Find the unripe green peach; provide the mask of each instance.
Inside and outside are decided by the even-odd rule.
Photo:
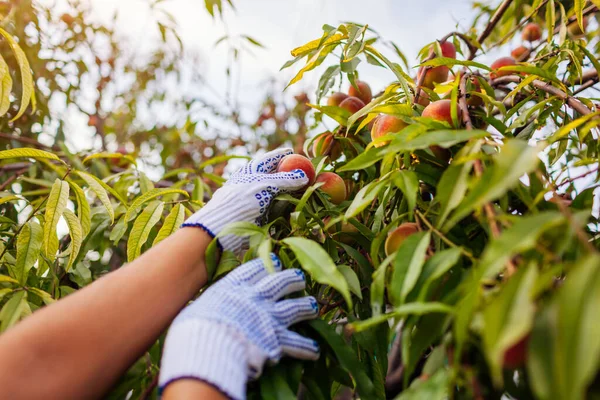
[[[399,118],[391,115],[380,115],[373,126],[371,132],[371,137],[373,141],[378,138],[389,134],[398,132],[408,125],[406,122]],[[389,141],[374,144],[375,147],[380,147],[385,145],[389,143]]]
[[[523,28],[522,35],[522,39],[525,41],[532,42],[536,41],[540,39],[542,34],[540,25],[536,23],[529,23]]]
[[[497,71],[499,68],[509,66],[516,65],[515,59],[511,57],[503,57],[498,59],[490,66],[492,70],[490,73],[490,78],[492,79],[513,74],[513,72],[509,70]]]
[[[444,121],[453,126],[451,111],[452,104],[451,100],[446,99],[442,99],[431,103],[423,110],[422,117],[431,118],[438,121]],[[458,115],[458,119],[460,122],[461,116],[460,109],[457,109]]]
[[[399,225],[396,229],[389,233],[385,243],[385,252],[387,256],[397,251],[400,246],[408,236],[419,232],[418,225],[415,223],[404,223]]]
[[[350,96],[344,100],[340,103],[339,107],[343,108],[349,111],[353,114],[357,112],[365,106],[365,103],[357,97]]]
[[[372,92],[370,87],[367,83],[362,81],[356,80],[355,83],[356,87],[351,85],[349,89],[348,94],[350,96],[359,98],[365,104],[369,103],[372,99]]]
[[[348,95],[344,93],[340,92],[335,92],[328,98],[327,102],[327,106],[340,106],[340,103],[347,98],[348,98]]]
[[[345,182],[340,176],[335,173],[331,172],[323,172],[316,177],[316,183],[321,182],[324,184],[318,189],[329,195],[331,202],[337,205],[341,203],[346,200],[347,195]]]
[[[309,180],[307,186],[311,185],[315,182],[315,178],[316,172],[314,167],[311,161],[307,158],[301,155],[296,154],[292,154],[285,157],[278,163],[277,172],[290,172],[294,170],[299,169],[303,171],[307,176]]]

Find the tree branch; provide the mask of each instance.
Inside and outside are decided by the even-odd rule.
[[[0,133],[0,139],[11,140],[17,141],[23,143],[31,145],[41,149],[50,150],[61,150],[57,147],[53,147],[45,145],[36,140],[31,138],[13,135],[5,133]]]
[[[502,4],[498,8],[488,23],[484,30],[479,36],[477,40],[480,46],[482,46],[484,42],[491,33],[504,14],[510,6],[512,4],[512,0],[504,0]],[[471,51],[469,55],[468,60],[474,60],[477,50]]]

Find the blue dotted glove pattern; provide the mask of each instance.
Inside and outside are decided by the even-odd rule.
[[[300,269],[288,269],[281,272],[281,262],[273,253],[271,256],[276,272],[269,274],[261,260],[257,259],[242,265],[212,286],[195,301],[181,312],[171,326],[190,320],[209,321],[225,325],[236,331],[248,347],[248,373],[251,378],[255,378],[261,373],[265,360],[275,364],[284,355],[309,360],[316,360],[319,356],[319,345],[314,341],[288,329],[289,326],[304,320],[315,318],[318,314],[318,304],[313,296],[281,300],[286,295],[305,289],[305,276]]]
[[[184,222],[183,226],[194,226],[203,228],[212,235],[218,235],[225,226],[234,222],[250,222],[259,226],[263,224],[266,219],[266,214],[273,199],[280,193],[287,193],[299,190],[306,186],[308,179],[305,173],[301,170],[296,170],[289,172],[276,172],[277,166],[282,158],[294,152],[290,149],[278,149],[255,158],[231,176],[222,187],[215,192],[211,200],[200,210]],[[248,243],[247,239],[231,235],[219,236],[218,242],[223,249],[239,253],[247,247]]]

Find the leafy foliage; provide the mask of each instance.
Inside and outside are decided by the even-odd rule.
[[[423,78],[413,79],[403,54],[369,26],[350,23],[325,27],[321,36],[293,50],[284,68],[298,68],[288,87],[314,71],[322,70],[313,105],[305,93],[295,96],[293,107],[285,105],[276,94],[268,97],[252,123],[243,122],[234,107],[224,112],[191,96],[172,99],[158,75],[181,76],[183,55],[175,26],[164,10],[156,8],[156,23],[163,41],[142,66],[128,61],[114,27],[89,23],[89,10],[80,5],[60,17],[24,1],[3,13],[0,48],[0,127],[3,146],[0,152],[0,332],[36,310],[85,286],[167,238],[189,214],[203,206],[224,179],[226,164],[238,154],[291,143],[298,152],[310,153],[309,130],[321,133],[323,125],[337,125],[332,134],[341,156],[311,154],[317,171],[336,171],[346,182],[347,200],[336,206],[316,185],[299,196],[279,195],[265,227],[237,223],[226,232],[251,237],[245,260],[277,252],[286,268],[300,267],[309,275],[308,290],[321,304],[320,319],[299,327],[322,344],[322,358],[311,365],[288,359],[250,387],[249,397],[268,399],[294,397],[328,399],[350,393],[365,398],[541,398],[580,399],[597,397],[600,392],[600,334],[596,318],[600,300],[598,209],[598,110],[590,88],[598,82],[600,71],[597,23],[586,27],[585,20],[598,16],[598,1],[533,1],[504,1],[493,7],[476,2],[478,14],[468,34],[453,33],[423,47],[421,68],[450,68],[456,76],[431,87],[423,87]],[[338,85],[356,86],[362,61],[379,67],[391,82],[356,114],[322,101]],[[529,20],[545,26],[546,37],[529,44],[522,63],[495,71],[478,58],[481,50],[503,49]],[[161,348],[159,340],[114,388],[113,399],[153,394]],[[87,116],[97,142],[88,152],[71,153],[63,119],[51,113],[50,103],[58,96]],[[198,103],[215,114],[203,121],[208,130],[215,119],[236,126],[236,133],[214,131],[203,139],[198,134],[199,118],[190,112]],[[372,141],[369,125],[381,114],[394,115],[409,126]],[[452,101],[450,123],[423,117],[423,96],[430,102],[444,98]],[[406,238],[395,252],[387,255],[384,244],[390,232],[405,222],[416,222],[419,232]],[[227,252],[208,271],[215,281],[242,261]],[[143,112],[167,102],[178,122],[143,119]],[[80,55],[96,35],[110,42],[108,53]],[[66,38],[59,43],[41,41],[46,26],[61,27]],[[262,46],[255,38],[223,38],[237,55],[243,45]],[[91,76],[98,96],[92,108],[83,99]],[[442,57],[441,41],[452,41],[459,58]],[[211,15],[223,13],[223,1],[204,2]],[[44,130],[58,126],[50,141],[42,141]],[[123,91],[108,90],[124,84],[122,74],[133,78]],[[572,24],[580,25],[582,35],[573,34]],[[149,179],[148,170],[159,174],[161,179]],[[216,260],[213,245],[209,259]]]

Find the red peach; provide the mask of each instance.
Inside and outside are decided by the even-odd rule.
[[[372,99],[372,92],[370,87],[367,83],[362,81],[356,80],[355,83],[356,87],[351,85],[348,91],[349,96],[356,97],[363,101],[363,103],[368,104]]]
[[[431,118],[438,121],[444,121],[448,123],[453,126],[451,111],[452,104],[451,100],[446,99],[442,99],[431,103],[423,110],[422,117]],[[461,116],[460,109],[457,109],[459,122],[460,122]]]
[[[327,106],[340,106],[340,103],[347,98],[348,98],[348,95],[344,93],[340,92],[335,92],[328,98],[327,102]]]
[[[529,333],[515,344],[506,350],[503,357],[503,367],[509,369],[516,369],[522,367],[525,363],[527,359],[527,351],[529,340]]]
[[[511,57],[503,57],[498,59],[493,63],[491,65],[492,72],[490,72],[490,78],[493,79],[503,76],[511,75],[513,72],[509,70],[497,71],[499,68],[509,66],[516,65],[515,59]]]
[[[315,182],[315,178],[316,172],[314,167],[311,161],[307,158],[301,155],[296,154],[292,154],[284,157],[279,163],[276,172],[290,172],[294,170],[299,169],[305,172],[309,180],[307,186],[311,185]]]
[[[404,223],[399,225],[396,229],[389,233],[385,243],[385,252],[387,256],[396,252],[404,240],[409,236],[418,232],[419,231],[417,223]]]
[[[371,131],[371,137],[373,141],[378,138],[389,134],[398,132],[408,125],[406,122],[399,118],[391,115],[380,115],[377,119]],[[389,143],[389,141],[381,142],[373,145],[376,147],[381,147]]]
[[[526,56],[529,52],[528,48],[524,46],[520,46],[516,48],[511,52],[511,55],[514,59],[518,61],[522,61]]]
[[[342,151],[340,143],[334,139],[334,135],[330,132],[326,132],[320,135],[313,141],[312,150],[314,157],[327,156],[328,154],[331,160],[337,160],[341,155]]]
[[[456,49],[453,43],[452,43],[448,41],[443,41],[445,42],[440,42],[440,46],[442,51],[442,54],[444,57],[456,59]]]
[[[316,177],[316,182],[323,182],[323,185],[318,189],[329,195],[331,202],[337,205],[341,203],[346,200],[347,195],[345,182],[340,176],[335,173],[331,172],[323,172]]]
[[[525,41],[532,42],[536,41],[540,39],[542,34],[540,25],[536,23],[529,23],[523,28],[522,33],[522,39]]]
[[[449,72],[449,68],[445,66],[437,66],[439,67],[430,68],[425,72],[424,73],[425,67],[420,67],[419,72],[418,70],[417,80],[421,79],[421,76],[425,73],[425,76],[422,83],[422,86],[432,89],[436,83],[440,83],[446,81],[448,78]]]
[[[357,112],[365,106],[365,103],[357,97],[350,96],[344,100],[340,103],[339,107],[343,108],[349,111],[353,114]]]

